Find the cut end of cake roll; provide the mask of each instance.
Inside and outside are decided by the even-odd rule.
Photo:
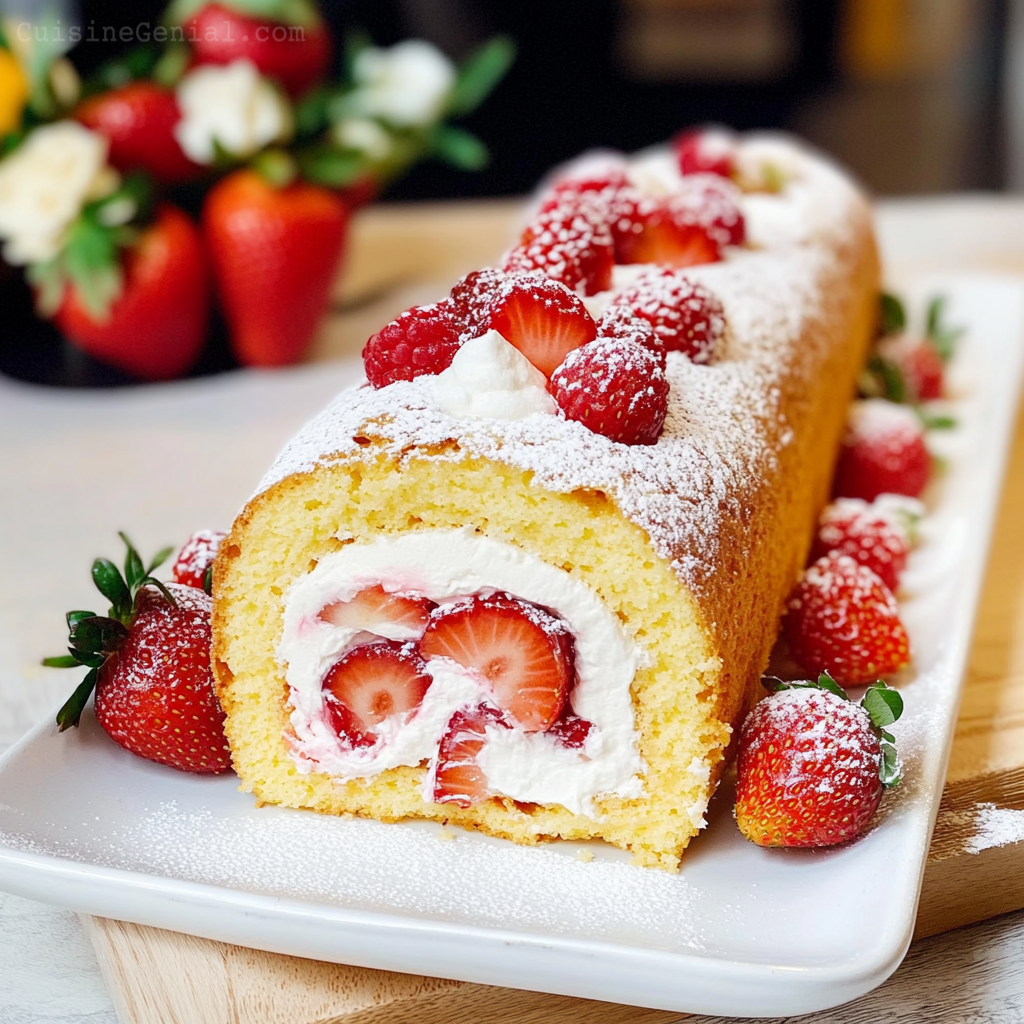
[[[454,384],[442,371],[346,391],[282,452],[219,550],[214,583],[214,667],[236,771],[260,802],[388,821],[429,817],[526,844],[555,839],[601,839],[631,852],[637,864],[675,870],[690,839],[699,832],[726,758],[733,729],[756,698],[787,595],[805,561],[816,516],[825,502],[848,402],[875,326],[879,271],[867,204],[850,182],[826,162],[787,142],[754,140],[742,154],[746,165],[781,164],[771,186],[742,197],[747,243],[733,236],[716,261],[691,268],[666,293],[657,267],[658,303],[675,294],[710,294],[722,323],[713,351],[660,350],[665,369],[660,435],[625,444],[573,418],[548,398],[531,349],[475,323],[486,362],[467,364]],[[636,294],[643,266],[616,266],[611,289],[571,308],[574,325]],[[664,191],[676,172],[648,156],[630,172]],[[495,391],[494,376],[515,383]],[[503,276],[489,270],[479,286]]]

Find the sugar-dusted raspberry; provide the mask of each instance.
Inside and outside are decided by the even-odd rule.
[[[449,298],[453,317],[460,329],[463,340],[478,337],[489,329],[492,302],[509,276],[504,271],[495,267],[487,267],[469,273],[459,280],[451,290]]]
[[[635,315],[650,323],[668,351],[681,351],[695,363],[707,363],[713,358],[716,348],[724,337],[726,325],[723,307],[717,297],[706,287],[669,268],[653,267],[641,274],[634,283],[619,295],[614,305],[625,307]]]
[[[372,387],[381,388],[400,380],[411,380],[421,375],[439,373],[449,366],[460,345],[460,330],[454,316],[454,309],[450,299],[439,303],[410,309],[369,338],[363,351],[364,368]]]
[[[570,352],[551,377],[550,390],[566,418],[578,421],[593,431],[615,441],[627,444],[655,444],[660,434],[666,417],[669,384],[654,354],[632,341],[620,338],[596,340]]]
[[[641,345],[655,356],[662,371],[666,368],[666,350],[664,344],[649,321],[636,315],[627,306],[611,305],[597,322],[597,338],[619,338],[631,341]]]

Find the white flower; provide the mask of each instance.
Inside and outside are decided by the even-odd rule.
[[[375,121],[363,118],[350,118],[338,122],[333,129],[334,140],[344,148],[356,150],[366,154],[371,160],[382,161],[389,155],[392,149],[391,135]]]
[[[425,126],[439,120],[455,79],[455,67],[436,47],[422,40],[408,40],[389,49],[367,48],[359,52],[352,71],[358,88],[351,98],[353,105],[363,115],[382,118],[397,126]]]
[[[3,256],[9,263],[19,265],[50,260],[57,255],[66,239],[68,229],[87,202],[112,192],[119,184],[118,176],[106,163],[108,144],[105,138],[73,121],[60,121],[34,130],[18,149],[0,161],[0,236],[5,242]]]
[[[225,66],[213,65],[199,67],[187,74],[178,85],[176,95],[181,117],[174,130],[174,134],[185,153],[196,163],[211,164],[215,157],[215,141],[230,154],[239,158],[251,156],[271,142],[286,140],[293,130],[291,109],[284,98],[268,80],[261,77],[255,65],[250,60],[242,59]]]

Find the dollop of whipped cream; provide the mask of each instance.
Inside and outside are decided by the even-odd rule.
[[[558,407],[547,389],[547,379],[527,358],[497,331],[492,329],[479,337],[466,341],[459,349],[449,367],[438,375],[435,382],[435,398],[439,409],[453,416],[515,420],[537,413],[554,415]]]
[[[379,585],[388,593],[420,595],[440,604],[475,593],[502,591],[555,612],[566,622],[575,639],[577,681],[569,696],[573,712],[593,724],[582,750],[567,748],[551,735],[490,726],[478,760],[493,792],[526,802],[559,804],[576,813],[593,814],[595,798],[608,794],[626,798],[642,796],[641,764],[629,686],[644,654],[625,633],[616,616],[586,583],[515,545],[489,538],[468,527],[454,530],[420,530],[351,543],[321,559],[311,572],[295,581],[285,596],[283,637],[276,651],[290,688],[293,757],[302,772],[324,771],[341,781],[371,777],[393,767],[432,762],[452,713],[474,706],[487,696],[480,679],[448,658],[434,658],[426,663],[432,681],[419,708],[411,714],[396,714],[383,721],[373,747],[349,748],[340,742],[325,711],[322,682],[328,670],[348,647],[367,639],[412,639],[407,630],[382,623],[363,632],[329,623],[319,616],[325,605],[352,599],[361,589]],[[423,799],[431,800],[433,769],[425,779]]]

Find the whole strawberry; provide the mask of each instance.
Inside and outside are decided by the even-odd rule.
[[[106,617],[87,611],[68,612],[69,655],[43,660],[50,667],[89,667],[86,677],[58,713],[57,722],[61,730],[78,725],[87,700],[95,688],[95,714],[101,726],[120,746],[144,758],[188,772],[225,772],[232,766],[223,730],[224,715],[214,691],[210,660],[211,600],[205,590],[175,583],[163,584],[150,574],[171,554],[171,549],[162,550],[147,567],[122,533],[127,550],[123,575],[110,560],[95,559],[91,573],[98,589],[112,604]]]
[[[192,534],[180,551],[172,567],[172,578],[175,583],[209,590],[207,579],[221,543],[227,534],[222,531],[200,530]]]
[[[224,177],[207,195],[202,216],[204,232],[235,355],[245,365],[277,366],[292,363],[302,358],[327,307],[330,289],[341,259],[348,217],[346,205],[331,190],[296,180],[277,186],[255,171],[241,170]]]
[[[910,408],[880,399],[870,399],[853,403],[835,474],[834,493],[837,497],[856,497],[871,502],[882,493],[890,493],[918,497],[927,485],[931,471],[931,460],[925,444],[923,426],[917,414]]]
[[[901,772],[893,737],[884,729],[900,717],[904,705],[898,692],[879,682],[870,687],[860,703],[853,703],[831,677],[824,673],[815,681],[785,682],[769,680],[775,692],[756,705],[743,724],[738,743],[735,815],[741,834],[758,845],[768,847],[822,847],[848,841],[866,830],[877,810],[885,788],[898,784]]]
[[[845,554],[835,550],[818,559],[807,569],[790,595],[784,623],[784,633],[792,656],[808,672],[828,672],[843,685],[857,685],[897,672],[910,661],[908,636],[899,616],[897,603],[891,591],[871,569]]]

